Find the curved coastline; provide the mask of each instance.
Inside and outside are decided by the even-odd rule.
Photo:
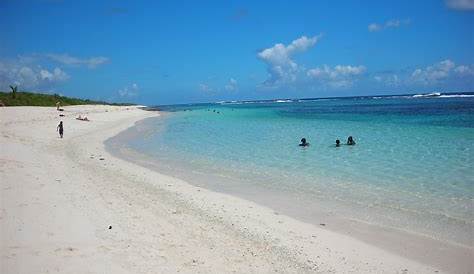
[[[2,273],[25,273],[58,271],[64,273],[149,273],[153,272],[170,273],[268,273],[272,272],[297,273],[333,272],[340,273],[406,273],[434,273],[439,272],[468,273],[472,268],[470,253],[433,262],[431,257],[421,261],[406,254],[402,256],[343,234],[334,232],[327,228],[298,221],[272,209],[241,198],[195,186],[179,179],[164,175],[106,151],[104,141],[134,126],[136,122],[159,114],[129,107],[91,106],[65,107],[65,138],[60,140],[51,129],[57,125],[58,117],[55,109],[34,107],[0,108],[1,126],[0,144],[2,202],[0,212],[2,232],[1,259]],[[74,117],[81,113],[87,113],[91,122],[76,121]],[[409,242],[405,237],[397,240]]]
[[[152,170],[169,176],[178,178],[191,186],[207,188],[212,192],[217,192],[217,194],[231,195],[250,203],[256,203],[267,210],[273,211],[277,215],[284,214],[296,224],[301,222],[319,229],[318,224],[324,224],[323,229],[361,241],[370,245],[425,264],[435,266],[452,273],[468,273],[473,264],[469,261],[473,254],[473,247],[445,240],[441,240],[409,230],[403,230],[391,227],[377,225],[359,220],[344,218],[321,211],[316,215],[317,219],[311,219],[288,209],[284,203],[279,206],[271,201],[278,197],[269,195],[270,199],[259,199],[248,193],[239,192],[234,189],[224,190],[211,184],[207,184],[189,176],[180,176],[171,172],[164,172],[159,168],[160,164],[153,158],[130,148],[125,145],[127,141],[147,132],[147,127],[146,123],[148,119],[160,119],[164,117],[153,117],[138,121],[131,127],[105,141],[107,151],[117,157]],[[210,180],[219,180],[219,178],[210,178]]]

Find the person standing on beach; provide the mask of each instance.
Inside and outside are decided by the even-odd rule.
[[[60,138],[63,138],[63,131],[64,131],[63,127],[63,123],[61,120],[59,124],[57,127],[57,131],[59,132]]]

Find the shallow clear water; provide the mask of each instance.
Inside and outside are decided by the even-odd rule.
[[[305,209],[307,219],[313,218],[311,208],[319,212],[330,212],[339,216],[412,231],[473,246],[472,233],[474,221],[474,97],[418,98],[403,96],[390,98],[377,97],[277,102],[263,102],[180,106],[168,107],[173,112],[163,118],[147,121],[148,133],[128,141],[130,147],[157,160],[164,171],[188,178],[215,176],[209,186],[218,190],[245,193],[252,199],[270,204],[283,200],[289,212]],[[339,138],[343,144],[349,135],[353,136],[358,145],[335,147],[335,140]],[[312,146],[304,148],[298,146],[299,140],[305,136]]]

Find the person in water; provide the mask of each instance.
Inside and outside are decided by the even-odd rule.
[[[303,138],[302,137],[301,141],[302,142],[298,145],[304,147],[311,145],[305,140],[307,139]]]
[[[63,127],[63,123],[61,120],[59,124],[57,127],[57,131],[59,132],[60,138],[63,138],[63,131],[64,131]]]
[[[336,147],[340,147],[340,140],[338,139],[336,139]]]
[[[352,136],[349,136],[347,140],[347,145],[355,145],[356,144],[355,141],[354,141]]]

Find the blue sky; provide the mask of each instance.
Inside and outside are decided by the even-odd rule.
[[[135,1],[1,0],[0,31],[2,35],[0,46],[0,90],[7,90],[9,84],[18,85],[21,90],[51,92],[86,98],[147,104],[164,104],[217,101],[224,100],[317,97],[443,91],[474,91],[474,0],[385,1]]]

